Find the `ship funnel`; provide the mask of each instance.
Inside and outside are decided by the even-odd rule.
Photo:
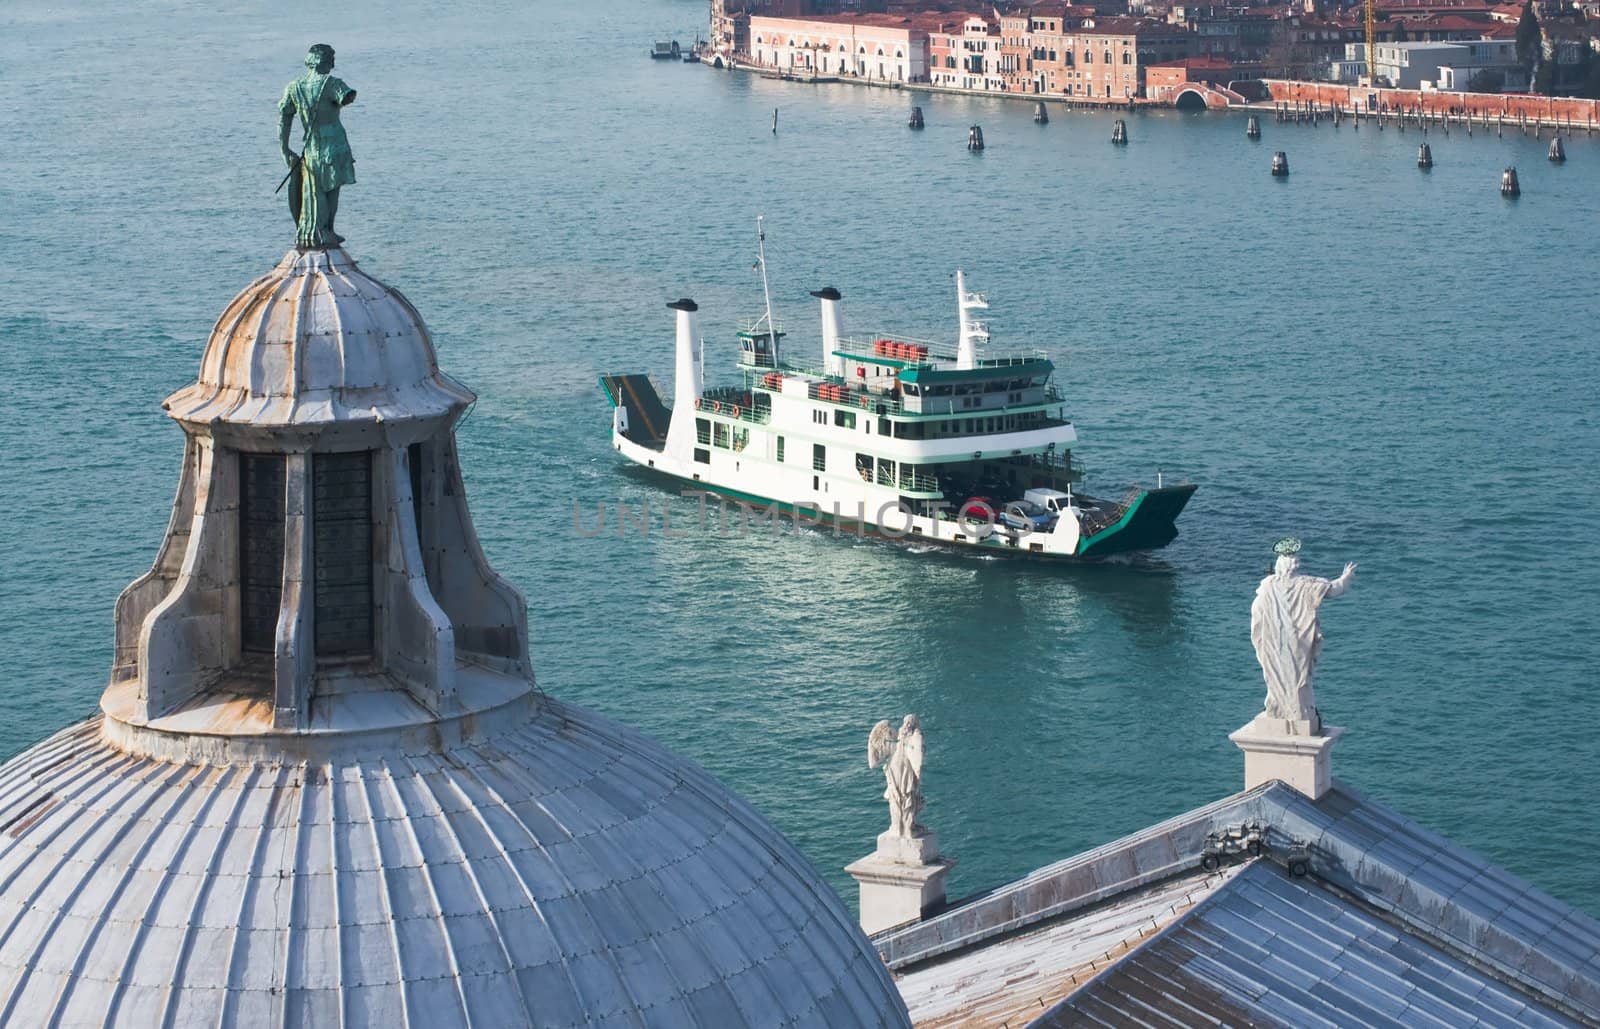
[[[667,305],[676,312],[676,356],[674,404],[691,410],[700,396],[702,387],[702,370],[701,347],[697,326],[697,305],[692,299],[682,298]]]
[[[666,305],[676,312],[676,355],[673,409],[668,429],[667,449],[670,453],[687,458],[694,446],[695,436],[693,421],[702,386],[702,347],[697,324],[698,305],[691,299],[683,298]]]
[[[842,361],[833,355],[839,347],[842,334],[842,317],[839,304],[843,295],[834,287],[828,286],[810,293],[821,301],[821,317],[823,370],[830,375],[842,375]]]
[[[981,293],[967,292],[963,273],[959,268],[956,272],[956,283],[960,321],[960,332],[957,357],[957,367],[963,370],[977,367],[977,346],[987,342],[989,337],[987,325],[976,317],[973,312],[988,308],[987,300]]]

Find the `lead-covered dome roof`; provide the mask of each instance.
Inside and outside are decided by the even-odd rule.
[[[641,735],[579,708],[541,698],[525,721],[503,712],[483,721],[514,726],[443,751],[424,748],[308,762],[205,764],[137,758],[107,742],[96,719],[68,728],[0,767],[0,1019],[23,1018],[30,1024],[325,1025],[908,1025],[904,1008],[878,957],[838,898],[795,848],[741,799],[702,770]]]
[[[440,417],[461,411],[476,398],[472,392],[439,370],[431,337],[419,313],[399,291],[364,273],[344,249],[290,250],[272,271],[251,283],[228,304],[210,334],[197,381],[167,399],[168,412],[181,421],[303,426],[352,421],[393,421]]]

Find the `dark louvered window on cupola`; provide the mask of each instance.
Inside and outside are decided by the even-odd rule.
[[[372,465],[370,452],[318,453],[312,455],[312,473],[315,599],[315,650],[319,657],[356,657],[371,653],[373,640]]]
[[[246,652],[273,652],[282,593],[285,499],[285,463],[282,455],[242,453],[240,459],[241,647]]]

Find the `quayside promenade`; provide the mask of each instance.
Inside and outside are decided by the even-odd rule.
[[[821,0],[794,0],[779,15],[737,0],[711,0],[711,42],[701,55],[706,64],[786,80],[1025,100],[1059,107],[1133,109],[1149,106],[1221,110],[1299,107],[1302,111],[1423,118],[1592,132],[1600,123],[1600,78],[1600,20],[1559,1],[1520,5],[1480,0],[1371,0],[1368,23],[1358,7],[1267,2],[1241,8],[1195,8],[1162,0],[1123,0],[1088,6],[919,10],[865,2],[857,12],[838,13]]]
[[[702,60],[704,64],[778,80],[812,84],[844,83],[863,87],[1050,103],[1052,107],[1093,110],[1190,107],[1210,110],[1269,111],[1281,121],[1307,121],[1323,118],[1369,119],[1404,123],[1475,126],[1498,131],[1547,129],[1592,135],[1600,129],[1600,101],[1582,98],[1374,88],[1289,80],[1260,80],[1260,99],[1251,100],[1237,90],[1218,84],[1185,80],[1174,85],[1160,97],[1097,98],[943,86],[922,82],[909,83],[845,75],[801,74],[712,55]]]

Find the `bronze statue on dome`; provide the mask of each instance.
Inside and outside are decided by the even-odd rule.
[[[319,43],[311,46],[305,60],[308,72],[287,85],[280,103],[280,147],[290,170],[284,181],[290,185],[289,200],[291,213],[297,222],[297,245],[304,248],[336,246],[344,241],[333,228],[341,186],[355,182],[354,161],[340,117],[340,110],[355,100],[356,91],[332,74],[336,54],[331,46]],[[289,146],[289,131],[297,114],[303,126],[302,152],[296,155]]]

